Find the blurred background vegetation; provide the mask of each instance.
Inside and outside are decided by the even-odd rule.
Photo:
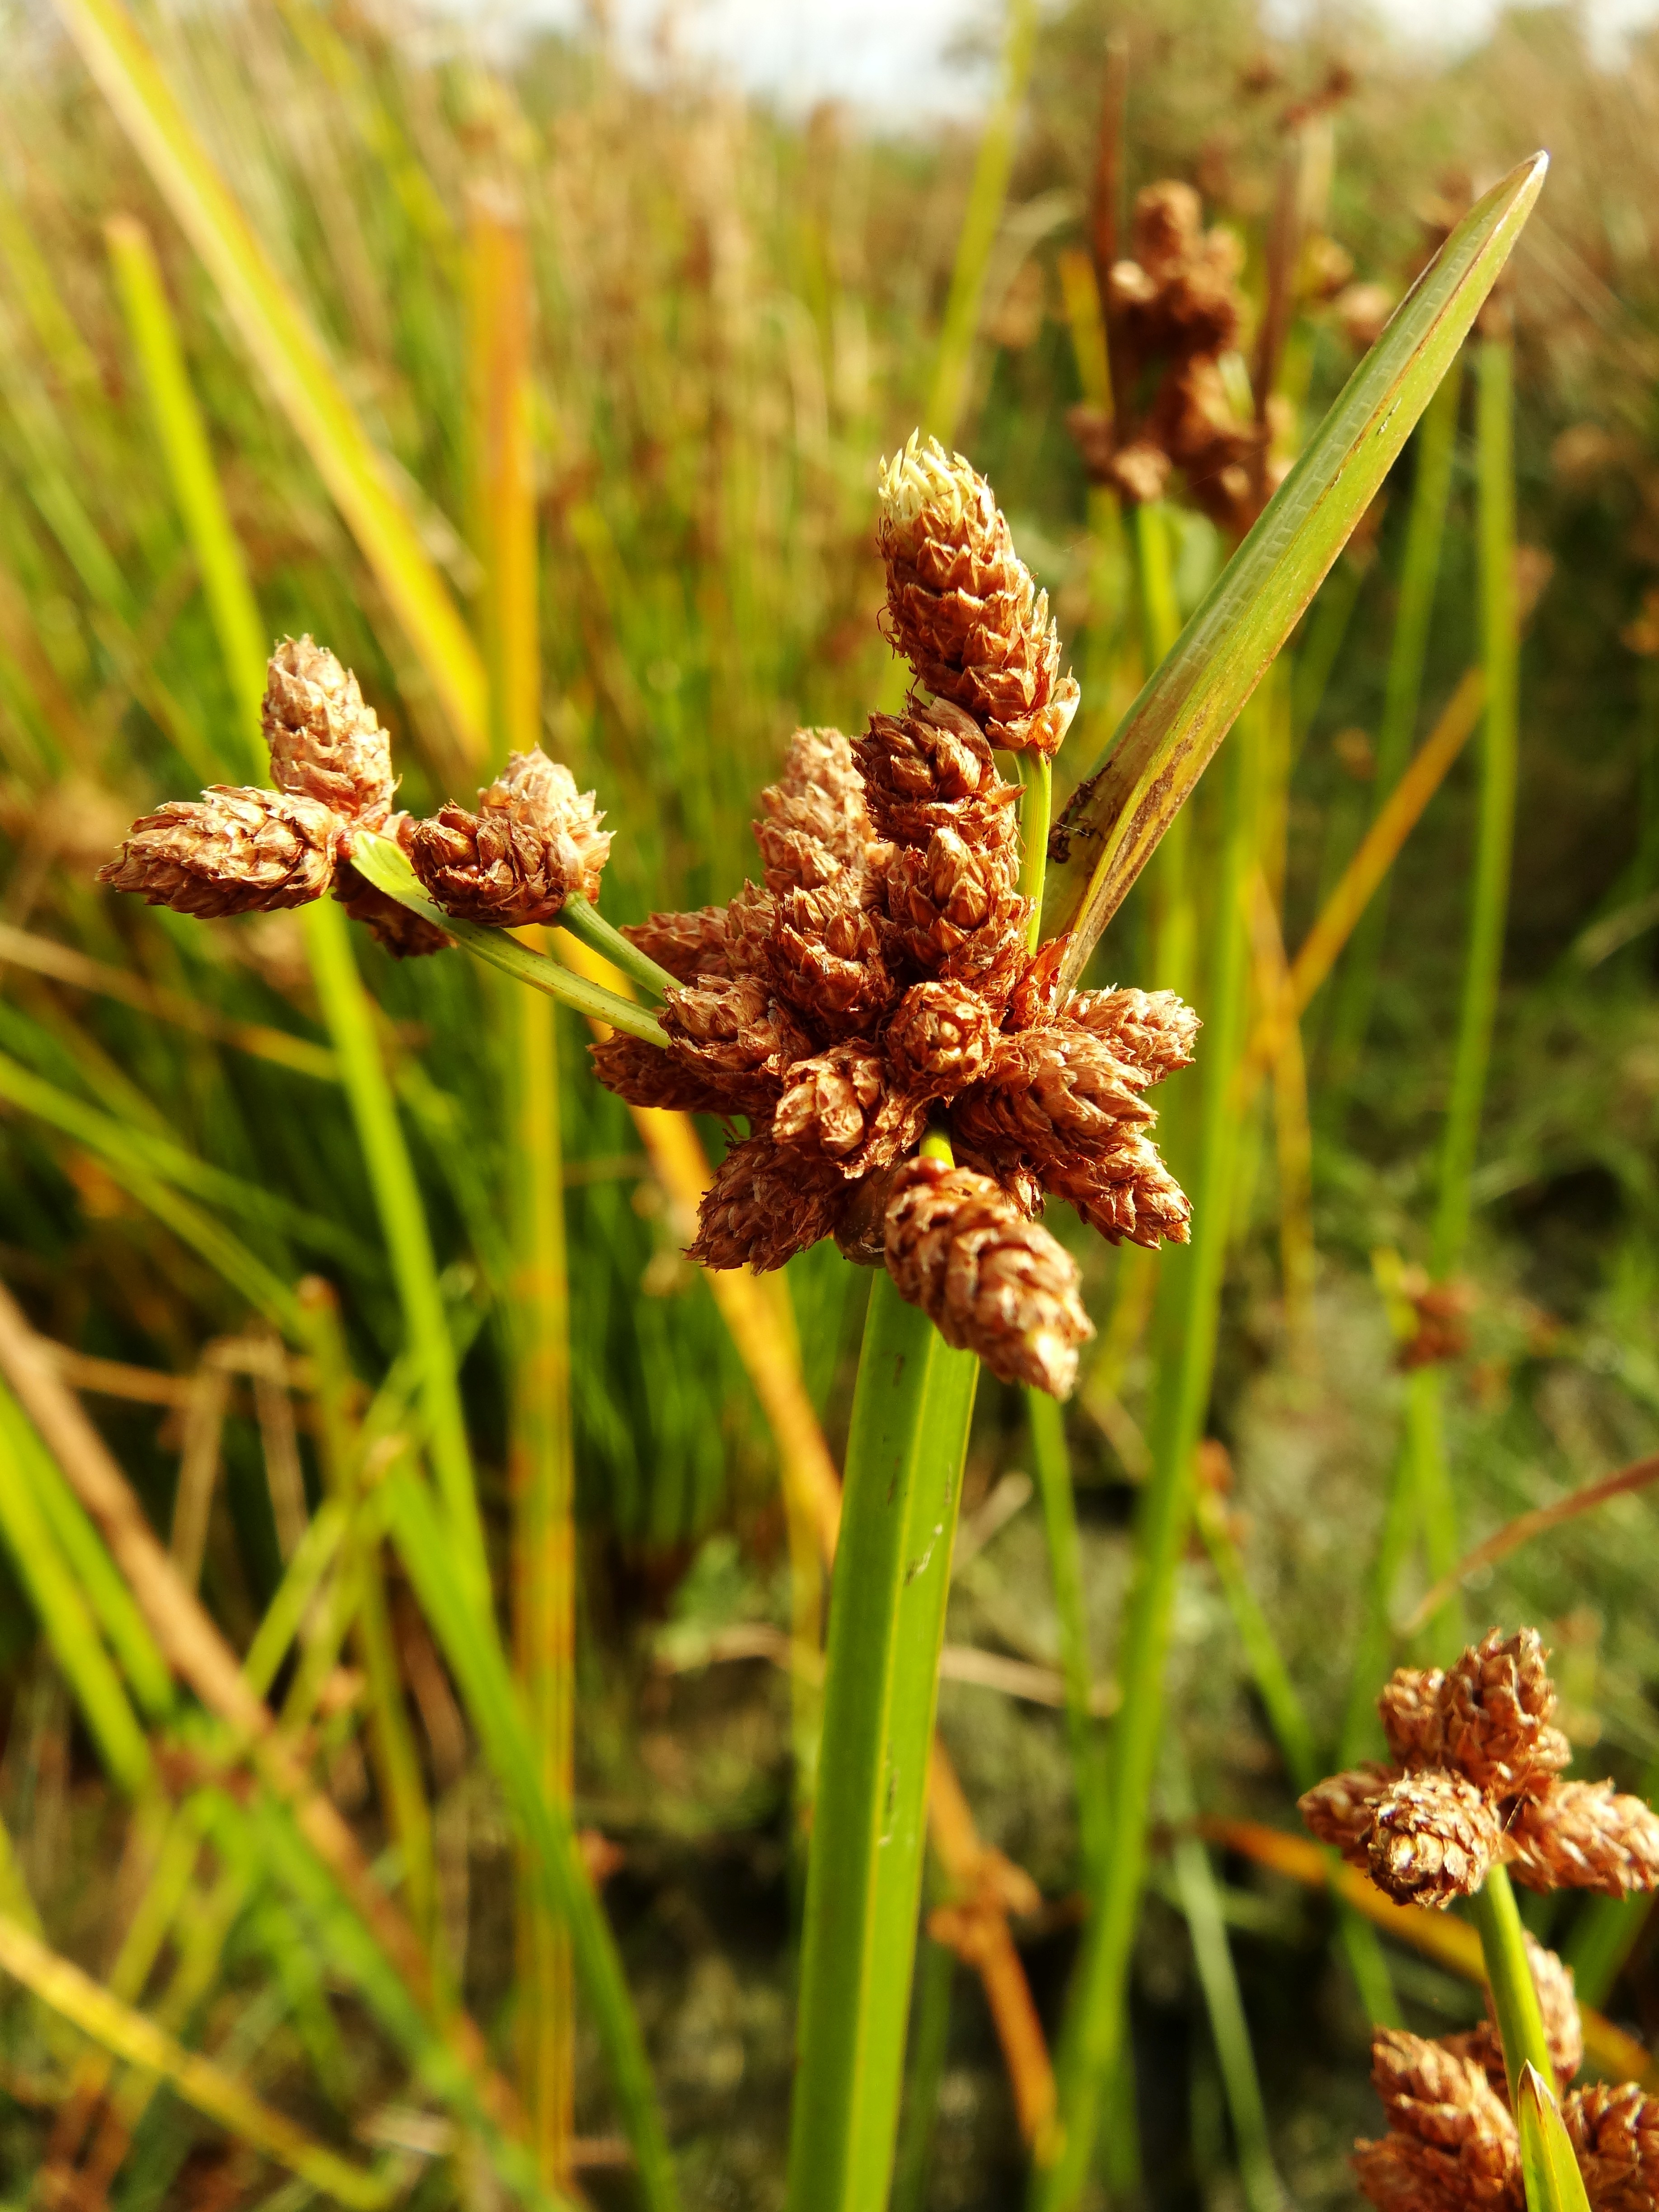
[[[126,823],[151,804],[231,775],[239,705],[166,467],[105,236],[115,216],[149,228],[259,611],[270,635],[307,630],[337,651],[393,732],[404,805],[424,812],[482,775],[213,285],[51,14],[0,5],[0,1273],[79,1394],[177,1562],[246,1655],[324,1491],[317,1356],[284,1348],[247,1286],[317,1275],[335,1287],[350,1364],[379,1393],[363,1418],[387,1435],[422,1378],[411,1370],[395,1273],[295,916],[200,925],[116,901],[92,884]],[[1443,1307],[1445,1449],[1467,1542],[1659,1445],[1659,43],[1598,62],[1573,11],[1507,14],[1477,52],[1433,67],[1336,16],[1275,39],[1246,0],[1060,7],[1042,16],[969,359],[957,441],[992,481],[1057,611],[1085,704],[1069,744],[1074,773],[1114,726],[1145,667],[1127,544],[1066,428],[1083,392],[1074,270],[1085,243],[1109,32],[1124,55],[1127,186],[1176,176],[1198,185],[1209,221],[1233,226],[1259,305],[1287,144],[1298,148],[1310,218],[1275,434],[1288,453],[1358,360],[1354,284],[1398,295],[1472,190],[1545,145],[1554,166],[1505,295],[1516,356],[1517,514],[1531,603],[1521,665],[1520,786],[1496,1044],[1476,1163],[1468,1253]],[[167,79],[268,252],[317,325],[422,543],[464,607],[483,580],[469,479],[467,304],[470,194],[507,191],[522,212],[536,300],[532,380],[545,744],[594,786],[617,835],[603,904],[612,921],[730,895],[751,868],[753,797],[799,722],[857,728],[902,680],[875,626],[874,464],[924,416],[975,158],[977,133],[945,126],[906,138],[824,109],[803,122],[670,70],[646,85],[621,70],[599,36],[531,38],[482,59],[452,27],[318,0],[145,11]],[[690,2205],[780,2203],[799,1884],[787,1660],[790,1570],[776,1446],[709,1286],[681,1258],[680,1197],[659,1182],[627,1114],[586,1079],[578,1024],[559,1013],[578,1528],[574,1811],[605,1885]],[[1479,787],[1472,754],[1451,769],[1314,1001],[1296,1086],[1269,1085],[1250,1108],[1210,1429],[1211,1519],[1242,1571],[1322,1750],[1342,1735],[1408,1387],[1399,1357],[1430,1257],[1439,1144],[1463,980]],[[271,1835],[214,1827],[140,1963],[138,1902],[155,1896],[151,1785],[118,1772],[55,1637],[16,1522],[0,1553],[0,1904],[311,2133],[362,2158],[411,2202],[498,2201],[486,2154],[447,2133],[326,1911],[305,1905]],[[1042,1901],[1014,1923],[1027,1974],[1051,2031],[1077,1939],[1078,1831],[1056,1668],[1061,1656],[1024,1407],[988,1380],[980,1394],[939,1720],[984,1840],[1032,1877]],[[523,1166],[501,1102],[513,1090],[507,1001],[458,955],[400,965],[357,944],[459,1356],[487,1539],[507,1578],[516,1223]],[[175,2081],[156,2096],[92,2080],[74,2036],[13,1983],[0,1989],[0,2190],[8,2203],[298,2206],[327,2181],[204,2117]],[[1370,821],[1418,443],[1305,620],[1276,693],[1285,799],[1258,1007]],[[1348,2203],[1348,2142],[1366,2123],[1364,2017],[1316,1894],[1231,1847],[1212,1861],[1283,2188],[1298,2203]],[[1556,1650],[1582,1768],[1632,1785],[1659,1760],[1654,1509],[1639,1496],[1490,1570],[1468,1619],[1537,1622]],[[482,1753],[399,1568],[386,1563],[390,1646],[430,1830],[446,1954],[498,2057],[511,2047],[515,2001],[513,1852],[497,1764]],[[1120,2149],[1114,2196],[1162,2205],[1239,2203],[1240,2122],[1192,1891],[1160,1845],[1135,1969],[1139,2162]],[[1068,1227],[1102,1328],[1068,1413],[1093,1664],[1107,1705],[1151,1376],[1133,1264]],[[1249,1612],[1196,1552],[1182,1582],[1173,1664],[1182,1772],[1173,1806],[1290,1828],[1293,1781],[1238,1624]],[[930,2138],[908,2124],[911,2202],[966,2209],[1017,2202],[1023,2157],[1013,2100],[978,1983],[936,1949],[921,1971],[942,2026]],[[1472,391],[1454,450],[1414,746],[1480,654]],[[380,1770],[365,1765],[362,1665],[313,1683],[295,1741],[391,1880]],[[838,1453],[866,1284],[826,1247],[788,1269],[803,1374]],[[1569,1905],[1554,1933],[1577,1942],[1584,1993],[1650,2033],[1659,1999],[1639,1925]],[[596,2203],[633,2202],[615,2113],[578,2007],[577,2179]],[[1389,1947],[1408,2014],[1467,2019],[1476,1992],[1408,1948]],[[1101,981],[1166,981],[1139,890],[1097,962]],[[1165,514],[1183,613],[1230,549],[1177,501]],[[1413,1555],[1388,1595],[1401,1620],[1428,1581]]]

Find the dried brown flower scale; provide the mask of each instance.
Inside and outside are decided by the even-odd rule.
[[[878,537],[887,569],[886,629],[917,680],[900,714],[875,714],[857,742],[830,728],[799,730],[754,823],[763,873],[723,907],[653,915],[626,934],[674,980],[660,1013],[666,1048],[614,1034],[592,1048],[599,1080],[631,1104],[719,1115],[734,1139],[704,1200],[691,1256],[713,1267],[773,1268],[829,1233],[858,1259],[883,1265],[952,1344],[973,1349],[998,1375],[1065,1395],[1090,1328],[1072,1257],[1036,1219],[1045,1196],[1060,1197],[1109,1240],[1185,1242],[1190,1209],[1151,1143],[1147,1090],[1191,1060],[1197,1019],[1171,994],[1123,990],[1059,997],[1053,947],[1031,951],[1032,902],[1023,891],[1018,787],[998,768],[997,750],[1050,760],[1078,708],[1079,685],[1060,670],[1058,630],[987,483],[962,457],[915,435],[881,473]],[[394,836],[434,903],[458,921],[505,928],[552,921],[574,896],[594,900],[611,843],[590,794],[539,750],[514,756],[471,810],[450,801],[428,820],[395,815],[389,740],[349,671],[308,638],[282,642],[271,659],[264,712],[275,791],[216,790],[138,822],[103,879],[191,913],[216,915],[303,903],[330,890],[398,955],[438,951],[451,941],[440,928],[378,892],[351,863],[354,835]],[[915,1157],[931,1120],[948,1140],[957,1163]]]

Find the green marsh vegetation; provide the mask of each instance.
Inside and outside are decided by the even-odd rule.
[[[1466,1581],[1462,1556],[1515,1519],[1650,1453],[1659,1395],[1653,1352],[1654,928],[1659,917],[1651,185],[1658,101],[1647,58],[1608,75],[1549,9],[1441,75],[1411,72],[1368,38],[1273,47],[1245,11],[1013,8],[990,131],[886,143],[828,114],[797,126],[693,86],[640,87],[595,46],[527,46],[507,66],[293,3],[164,15],[76,0],[58,22],[16,11],[0,157],[1,2171],[9,2200],[129,2205],[1349,2201],[1369,2021],[1432,2033],[1479,2014],[1478,1946],[1378,1931],[1310,1852],[1292,1802],[1325,1767],[1372,1755],[1371,1698],[1396,1662],[1443,1662],[1484,1626],[1538,1622],[1578,1770],[1638,1786],[1659,1751],[1652,1708],[1651,1508],[1635,1486]],[[1098,1331],[1064,1413],[927,1351],[927,1324],[825,1241],[776,1277],[706,1276],[681,1256],[718,1123],[639,1123],[591,1081],[575,1006],[455,954],[398,964],[325,902],[206,927],[93,884],[126,823],[212,781],[265,783],[259,694],[276,636],[309,631],[354,670],[392,732],[402,805],[418,816],[538,740],[598,791],[615,839],[602,909],[613,923],[725,899],[755,870],[747,823],[796,726],[896,710],[905,685],[876,627],[875,470],[915,424],[961,445],[1050,595],[1083,702],[1056,766],[1055,815],[1127,714],[1139,765],[1240,715],[1188,806],[1128,845],[1056,844],[1050,936],[1080,915],[1101,944],[1080,980],[1179,988],[1206,1024],[1159,1139],[1195,1203],[1194,1242],[1155,1259],[1050,1206]],[[1378,498],[1354,472],[1249,592],[1176,642],[1235,548],[1179,473],[1152,500],[1090,482],[1067,410],[1131,407],[1101,296],[1135,194],[1169,177],[1237,240],[1246,323],[1222,371],[1273,458],[1330,469],[1329,410],[1427,249],[1508,175],[1433,348],[1426,329]],[[890,1426],[960,1518],[949,1596],[943,1555],[884,1601],[863,1583],[886,1680],[822,1655],[842,1468],[851,1553],[873,1577],[900,1555],[861,1518],[853,1476]],[[1652,2002],[1638,1905],[1552,1899],[1534,1928],[1577,1966],[1580,1996],[1639,2029]],[[869,1844],[882,1757],[902,1745],[906,1863],[836,1905],[814,1891],[818,1824]],[[871,1285],[876,1342],[922,1346],[922,1403],[854,1396]],[[1521,223],[1515,164],[1546,145],[1554,167],[1500,289],[1463,342]],[[790,2162],[789,2085],[797,2000],[822,2101]],[[917,1763],[943,1637],[925,1863]],[[570,998],[596,939],[549,939]]]

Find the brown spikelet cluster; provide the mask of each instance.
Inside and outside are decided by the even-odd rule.
[[[1331,1778],[1304,1795],[1299,1805],[1309,1828],[1398,1901],[1441,1907],[1478,1889],[1492,1863],[1507,1863],[1521,1881],[1534,1888],[1588,1887],[1616,1896],[1659,1886],[1659,1819],[1642,1800],[1615,1792],[1611,1784],[1561,1781],[1571,1747],[1552,1719],[1557,1698],[1537,1631],[1524,1628],[1508,1638],[1493,1628],[1449,1670],[1398,1669],[1377,1701],[1394,1765],[1371,1765]]]
[[[1045,600],[1018,557],[989,487],[963,459],[913,438],[883,472],[880,539],[888,568],[887,629],[919,679],[902,714],[874,715],[856,743],[830,729],[800,730],[754,824],[763,872],[724,908],[653,916],[627,934],[678,980],[664,1008],[666,1053],[615,1036],[593,1050],[599,1079],[634,1105],[678,1104],[749,1120],[706,1198],[692,1257],[713,1267],[775,1267],[828,1232],[851,1257],[887,1266],[902,1293],[1000,1376],[1066,1394],[1090,1328],[1073,1260],[1036,1218],[1045,1194],[1065,1199],[1112,1241],[1186,1241],[1190,1209],[1150,1140],[1149,1088],[1192,1060],[1197,1020],[1173,994],[1118,990],[1056,999],[1054,953],[1030,951],[1031,903],[1022,894],[1018,789],[998,769],[996,748],[1051,756],[1077,704]],[[947,1136],[953,1159],[915,1157],[931,1122]]]
[[[1478,2029],[1430,2041],[1402,2031],[1381,2028],[1373,2040],[1373,2076],[1389,2126],[1384,2137],[1357,2142],[1353,2161],[1364,2195],[1382,2212],[1481,2212],[1484,2207],[1522,2212],[1525,2199],[1519,2142],[1496,2024],[1491,2018]],[[1655,2212],[1659,2203],[1659,2100],[1634,2082],[1569,2087],[1584,2057],[1582,2029],[1570,1968],[1528,1935],[1527,1954],[1540,2003],[1563,2120],[1594,2212]]]
[[[594,898],[610,845],[590,794],[579,794],[570,772],[538,750],[512,756],[504,774],[480,795],[477,815],[448,804],[429,822],[395,813],[390,741],[351,672],[308,636],[282,641],[269,660],[262,717],[275,791],[215,787],[194,802],[172,802],[138,821],[98,879],[187,914],[210,918],[302,905],[329,891],[398,957],[441,951],[453,941],[442,930],[375,889],[351,862],[352,839],[363,832],[394,837],[437,903],[459,918],[507,926],[551,920],[574,892]]]
[[[1187,184],[1165,180],[1144,188],[1134,203],[1130,257],[1120,259],[1104,275],[1103,307],[1109,331],[1120,417],[1085,404],[1073,408],[1066,419],[1090,475],[1138,502],[1160,498],[1172,471],[1181,471],[1192,501],[1223,528],[1239,535],[1253,522],[1261,500],[1256,464],[1263,434],[1257,423],[1234,412],[1221,360],[1237,347],[1243,310],[1241,244],[1230,231],[1203,229],[1199,197]],[[1264,489],[1275,488],[1271,471]]]

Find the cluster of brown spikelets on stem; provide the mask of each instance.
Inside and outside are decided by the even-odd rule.
[[[1199,195],[1185,183],[1170,180],[1150,185],[1138,194],[1133,211],[1131,257],[1118,260],[1105,276],[1106,301],[1119,386],[1126,397],[1151,390],[1140,410],[1123,421],[1085,403],[1072,409],[1067,420],[1091,477],[1140,503],[1161,498],[1172,468],[1182,471],[1193,502],[1226,531],[1242,535],[1284,471],[1273,465],[1260,486],[1254,465],[1266,428],[1235,412],[1224,374],[1223,357],[1237,348],[1244,304],[1239,283],[1244,249],[1232,231],[1202,228]]]
[[[1505,1863],[1522,1883],[1538,1890],[1582,1887],[1619,1896],[1659,1884],[1659,1820],[1641,1799],[1615,1792],[1611,1784],[1560,1780],[1571,1755],[1566,1738],[1552,1723],[1557,1697],[1537,1631],[1524,1628],[1506,1639],[1494,1628],[1448,1670],[1397,1669],[1377,1701],[1394,1765],[1368,1766],[1329,1778],[1303,1796],[1299,1807],[1312,1833],[1336,1848],[1396,1901],[1442,1907],[1479,1889],[1490,1866]]]
[[[1190,1208],[1150,1139],[1149,1087],[1190,1061],[1197,1019],[1173,994],[1127,989],[1059,994],[1053,949],[1036,944],[1042,858],[1021,839],[1020,788],[999,770],[999,750],[1041,786],[1079,703],[1077,683],[1060,671],[1057,629],[987,484],[964,459],[915,437],[882,472],[879,539],[887,570],[886,632],[917,679],[899,715],[875,714],[855,744],[834,730],[799,731],[755,826],[763,872],[725,907],[656,915],[625,933],[676,980],[660,1014],[667,1048],[617,1032],[593,1048],[599,1079],[629,1103],[744,1120],[705,1199],[691,1256],[713,1267],[773,1268],[829,1234],[854,1258],[886,1266],[902,1294],[1001,1376],[1066,1395],[1090,1326],[1072,1258],[1036,1218],[1047,1194],[1064,1200],[1111,1242],[1186,1241]],[[276,791],[217,789],[140,820],[103,879],[191,914],[216,915],[302,903],[330,890],[399,955],[441,949],[442,933],[370,885],[351,864],[355,836],[394,837],[436,906],[459,920],[503,927],[553,921],[571,897],[595,898],[611,837],[566,769],[537,751],[516,756],[471,811],[449,803],[428,821],[395,813],[388,741],[349,672],[307,640],[284,642],[271,662],[265,716]]]
[[[1561,1781],[1570,1747],[1552,1720],[1557,1698],[1537,1632],[1525,1628],[1506,1639],[1494,1628],[1448,1670],[1397,1669],[1378,1701],[1395,1765],[1344,1773],[1322,1783],[1300,1800],[1308,1826],[1397,1900],[1441,1906],[1476,1891],[1494,1867],[1505,1865],[1533,1888],[1592,1887],[1616,1896],[1659,1886],[1659,1820],[1644,1802],[1601,1784]],[[1389,2123],[1386,2136],[1357,2143],[1354,2163],[1364,2195],[1385,2212],[1522,2212],[1525,2198],[1520,2138],[1496,2011],[1489,1995],[1489,2019],[1476,2029],[1431,2041],[1399,2029],[1380,2028],[1373,2039],[1373,2079]],[[1659,2101],[1634,2083],[1570,2087],[1584,2055],[1571,1969],[1527,1934],[1524,1943],[1559,2106],[1593,2212],[1656,2212],[1659,2206]]]

